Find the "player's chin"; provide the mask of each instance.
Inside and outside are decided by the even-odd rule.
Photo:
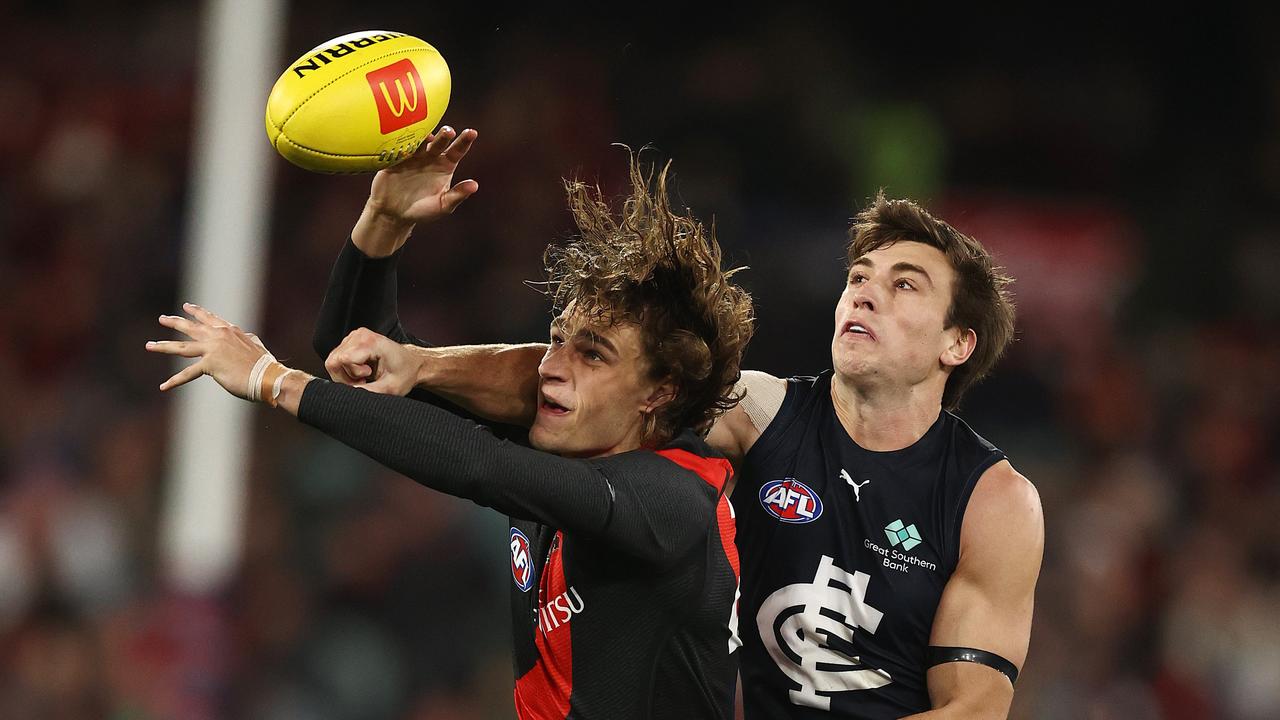
[[[530,429],[528,437],[530,446],[541,451],[560,454],[565,450],[565,444],[561,434],[553,431],[536,421]]]
[[[874,369],[866,357],[856,352],[851,352],[846,348],[843,352],[839,349],[833,348],[832,359],[833,368],[836,373],[845,377],[857,377],[865,375],[874,374]]]
[[[837,338],[832,344],[831,350],[832,356],[832,362],[836,369],[849,368],[855,365],[865,364],[866,360],[866,355],[865,348],[850,345]]]

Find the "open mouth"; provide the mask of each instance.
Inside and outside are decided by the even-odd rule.
[[[857,322],[852,321],[847,323],[846,323],[842,332],[844,334],[852,334],[868,338],[868,339],[875,340],[874,334],[862,324]]]
[[[570,409],[563,406],[548,398],[543,397],[540,407],[540,410],[551,414],[562,415],[569,413]]]

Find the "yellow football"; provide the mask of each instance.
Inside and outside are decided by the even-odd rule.
[[[274,85],[267,102],[265,122],[269,141],[283,157],[303,169],[327,173],[371,172],[394,164],[412,154],[440,121],[449,101],[452,77],[440,52],[419,38],[391,31],[363,31],[342,36],[313,48],[288,67]]]

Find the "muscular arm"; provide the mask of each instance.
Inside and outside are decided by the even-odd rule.
[[[408,347],[420,361],[417,374],[416,386],[446,399],[478,417],[491,421],[528,428],[533,423],[537,408],[538,366],[547,349],[545,344],[532,343],[516,345],[486,345],[439,347]]]
[[[1030,636],[1035,587],[1042,558],[1044,534],[1041,504],[1033,486],[1004,460],[986,471],[973,491],[962,526],[959,564],[946,586],[935,617],[930,642],[933,646],[968,647],[995,653],[1021,668],[1025,660]],[[968,662],[948,662],[928,669],[927,682],[933,710],[909,717],[921,720],[942,720],[946,718],[1007,718],[1014,690],[1008,678],[989,666]]]

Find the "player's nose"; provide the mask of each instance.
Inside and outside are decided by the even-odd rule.
[[[875,313],[879,300],[874,296],[875,292],[868,284],[861,287],[854,292],[851,297],[851,301],[853,308]]]
[[[559,347],[552,345],[542,359],[538,367],[539,378],[543,381],[566,381],[568,377],[567,349],[563,346]]]

